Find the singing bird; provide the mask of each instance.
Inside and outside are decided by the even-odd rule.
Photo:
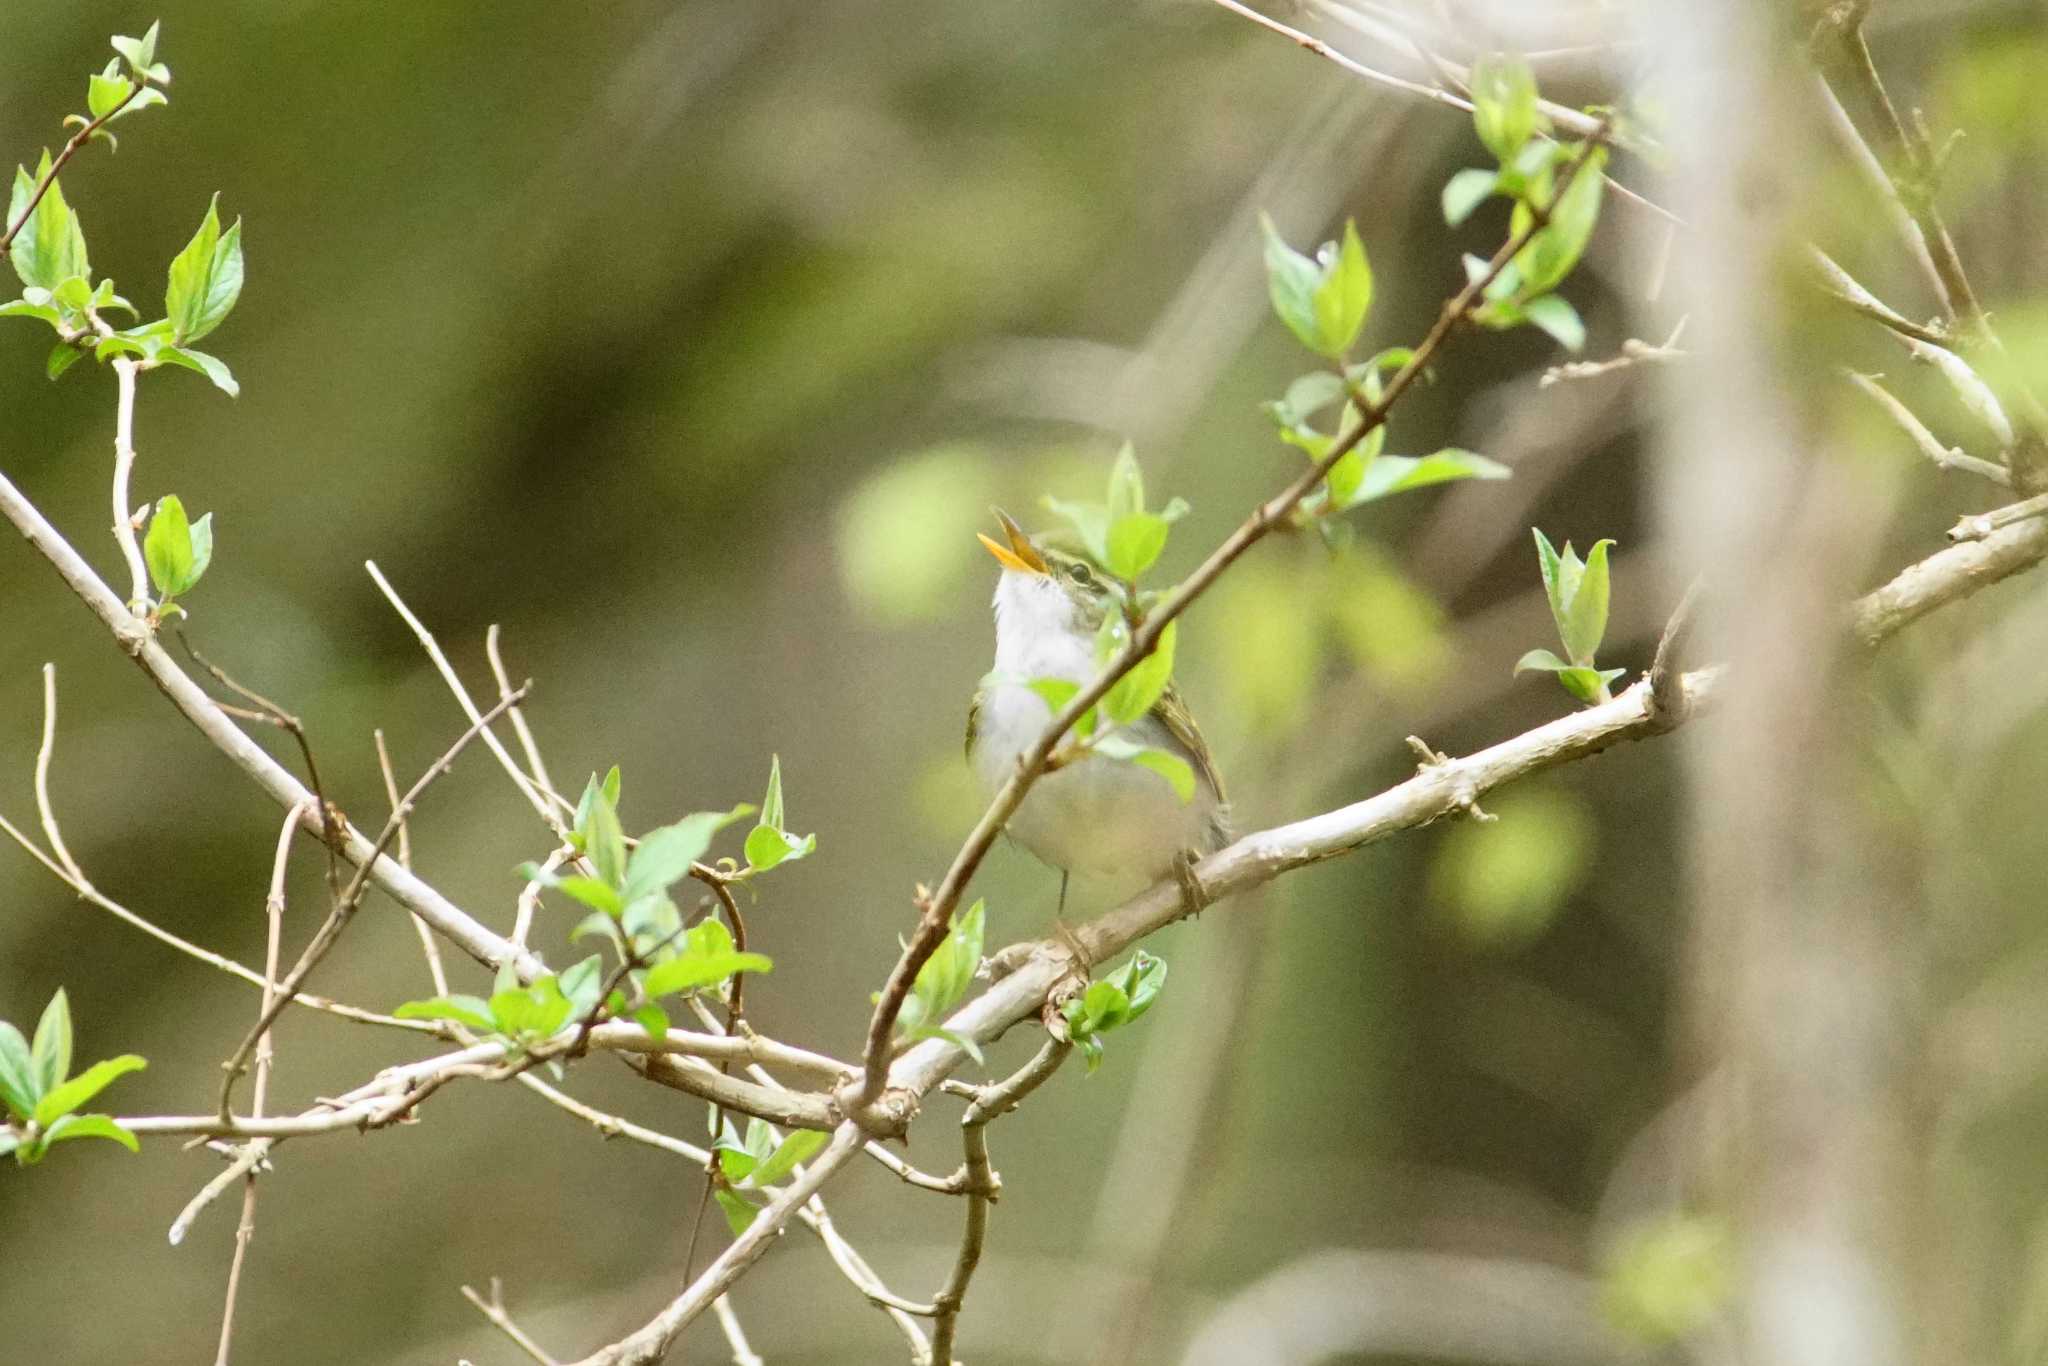
[[[1080,876],[1117,893],[1137,890],[1171,873],[1178,876],[1197,910],[1203,897],[1192,881],[1191,862],[1228,842],[1229,820],[1224,787],[1200,731],[1176,687],[1170,685],[1147,715],[1122,728],[1135,743],[1175,754],[1189,765],[1196,779],[1193,799],[1183,802],[1165,776],[1137,764],[1103,755],[1085,755],[1040,776],[1006,826],[1011,837],[1039,859],[1062,870],[1061,911],[1069,877]],[[996,641],[994,667],[968,713],[965,748],[975,775],[992,796],[1016,770],[1018,758],[1042,733],[1053,711],[1029,682],[1050,677],[1085,684],[1096,676],[1095,638],[1106,613],[1122,610],[1119,591],[1089,562],[1035,542],[1006,514],[995,510],[1005,538],[978,537],[1002,567],[993,600]]]

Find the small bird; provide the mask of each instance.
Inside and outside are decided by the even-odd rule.
[[[1071,875],[1100,880],[1115,892],[1134,891],[1172,873],[1179,878],[1194,910],[1205,900],[1193,879],[1192,862],[1228,842],[1229,818],[1224,788],[1199,729],[1176,687],[1170,685],[1147,715],[1122,729],[1137,744],[1170,752],[1187,762],[1197,778],[1193,798],[1184,803],[1164,776],[1140,765],[1102,755],[1086,755],[1041,775],[1007,825],[1009,835],[1039,859],[1062,870],[1060,911]],[[965,748],[974,773],[991,796],[1016,771],[1018,757],[1040,737],[1053,711],[1029,682],[1050,677],[1084,684],[1096,677],[1095,637],[1107,613],[1121,611],[1119,591],[1086,560],[1034,543],[1008,514],[995,510],[1007,544],[982,533],[978,538],[1003,567],[993,599],[996,640],[994,668],[968,713]]]

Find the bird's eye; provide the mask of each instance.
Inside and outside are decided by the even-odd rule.
[[[1086,563],[1076,562],[1069,566],[1070,577],[1077,583],[1085,586],[1093,583],[1093,575]]]

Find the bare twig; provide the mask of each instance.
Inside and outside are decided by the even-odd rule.
[[[249,1144],[242,1208],[226,1287],[216,1366],[228,1366],[239,1281],[253,1235],[258,1176],[256,1172],[273,1141],[259,1138]],[[286,873],[292,838],[303,813],[295,809],[287,813],[277,840],[265,906],[267,930],[262,1011],[267,1014],[273,1004],[281,941]],[[267,1028],[260,1034],[255,1056],[255,1074],[252,1086],[251,1115],[260,1119],[264,1112],[274,1047],[271,1031]]]
[[[380,590],[412,631],[465,714],[473,724],[480,724],[483,716],[434,636],[404,602],[374,561],[366,561],[365,568]],[[549,799],[513,758],[494,732],[484,726],[481,738],[515,785],[559,839],[566,843],[569,831]],[[500,708],[513,706],[518,699],[501,693]]]
[[[1648,709],[1653,720],[1668,728],[1683,724],[1688,717],[1680,667],[1682,651],[1693,627],[1698,600],[1705,580],[1702,574],[1696,577],[1685,591],[1660,636],[1648,677],[1649,692]]]
[[[1249,548],[1278,526],[1339,459],[1385,422],[1388,412],[1427,367],[1485,289],[1547,221],[1547,214],[1536,213],[1444,307],[1405,365],[1392,376],[1378,402],[1360,402],[1360,424],[1276,496],[1261,505],[1204,562],[1153,609],[1144,625],[1130,632],[1127,645],[1093,681],[1080,689],[1018,760],[1017,769],[997,793],[932,896],[923,904],[919,921],[883,990],[868,1029],[863,1076],[848,1111],[881,1132],[900,1125],[900,1116],[872,1112],[886,1085],[895,1020],[920,968],[943,939],[966,884],[1070,727],[1125,673],[1150,654],[1165,629]],[[1562,196],[1603,140],[1594,136],[1559,172],[1555,196]]]
[[[1808,244],[1808,258],[1815,267],[1819,282],[1824,291],[1856,312],[1902,335],[1933,344],[1945,346],[1953,345],[1954,339],[1946,330],[1915,323],[1881,301],[1819,247]]]
[[[137,78],[127,95],[105,113],[80,126],[62,147],[52,161],[48,171],[39,177],[23,207],[0,236],[0,253],[4,253],[65,167],[79,149],[86,145],[96,133],[117,116],[151,83]]]
[[[74,885],[86,883],[84,874],[64,843],[49,793],[49,770],[53,761],[57,705],[54,662],[43,666],[44,712],[42,734],[34,770],[34,785],[39,818],[52,853]]]
[[[345,929],[366,892],[372,868],[379,862],[429,784],[446,772],[467,745],[527,689],[523,687],[478,718],[415,783],[392,812],[369,855],[279,988],[275,998],[266,1002],[259,1019],[224,1066],[226,1073],[222,1083],[218,1113],[223,1119],[231,1114],[233,1086],[257,1041]]]
[[[1651,344],[1636,338],[1629,338],[1622,343],[1619,354],[1606,360],[1569,362],[1548,367],[1538,380],[1539,387],[1550,387],[1560,382],[1593,378],[1645,363],[1666,363],[1685,358],[1688,353],[1677,348],[1676,344],[1683,331],[1686,319],[1681,318],[1666,341],[1661,344]]]
[[[1916,414],[1872,377],[1844,369],[1844,377],[1874,401],[1910,437],[1918,451],[1938,467],[1970,473],[2010,488],[2013,476],[2005,466],[1969,455],[1960,448],[1944,446]]]
[[[121,602],[78,553],[5,476],[0,473],[0,511],[59,574],[71,590],[101,619],[123,651],[130,655],[205,738],[285,809],[301,806],[314,795],[232,722],[222,708],[179,668],[146,627]],[[353,829],[346,829],[345,856],[355,863],[375,862],[374,880],[399,903],[420,914],[437,932],[490,968],[510,961],[528,978],[546,971],[543,961],[530,953],[521,953],[420,879],[391,860],[371,860],[372,842]],[[309,828],[319,834],[320,818],[308,815]]]
[[[446,996],[450,990],[443,960],[431,928],[415,913],[408,912],[415,928],[436,996]],[[396,814],[400,805],[400,798],[383,730],[373,729],[373,740],[390,811]],[[397,845],[399,862],[404,869],[411,870],[412,854],[408,821],[400,820],[398,827]],[[515,935],[513,942],[522,949],[527,945],[523,935]]]
[[[342,819],[337,808],[328,800],[308,733],[301,719],[265,696],[242,684],[200,652],[182,628],[176,632],[180,644],[189,657],[225,688],[252,705],[254,711],[226,708],[243,717],[274,725],[292,735],[301,753],[320,819],[322,841],[327,850],[326,874],[331,899],[342,894],[339,857],[343,844]],[[401,862],[410,870],[408,859]]]
[[[511,1318],[503,1302],[500,1278],[492,1277],[490,1281],[490,1294],[487,1300],[467,1284],[461,1287],[461,1294],[512,1342],[540,1366],[558,1366],[557,1362]]]
[[[112,527],[130,575],[131,585],[128,606],[131,611],[141,613],[150,610],[149,582],[143,556],[138,542],[136,520],[130,509],[129,486],[136,454],[133,443],[133,417],[136,394],[136,375],[141,362],[123,355],[111,363],[117,377],[118,398],[114,472],[111,484]]]
[[[527,761],[529,775],[538,789],[567,814],[573,815],[575,808],[556,791],[522,708],[514,706],[508,716]],[[499,647],[500,627],[495,622],[486,629],[486,654],[501,697],[512,690],[508,674],[503,663]]]
[[[1048,1040],[1027,1065],[1005,1081],[981,1088],[962,1119],[968,1208],[959,1254],[945,1287],[936,1296],[931,1355],[937,1364],[950,1366],[959,1313],[985,1243],[990,1205],[998,1198],[1001,1186],[990,1160],[985,1130],[992,1120],[1013,1109],[1056,1070],[1072,1051],[1066,1040]]]
[[[737,1315],[730,1304],[728,1296],[721,1296],[713,1302],[713,1310],[733,1352],[733,1366],[765,1366],[764,1360],[751,1348]]]
[[[1985,513],[1963,516],[1947,534],[1952,542],[1981,541],[2001,529],[2023,521],[2048,515],[2048,494],[2042,494]]]
[[[1971,365],[1952,349],[1902,336],[1900,341],[1914,360],[1933,366],[1950,385],[1963,405],[1988,429],[1997,442],[2001,453],[2009,459],[2019,444],[2019,436],[2001,401]]]

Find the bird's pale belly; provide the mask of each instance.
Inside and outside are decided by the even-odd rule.
[[[1206,850],[1215,846],[1213,797],[1201,789],[1192,802],[1182,803],[1164,778],[1148,769],[1117,760],[1093,756],[1041,776],[1006,828],[1013,839],[1041,860],[1085,878],[1109,875],[1139,886],[1171,874],[1176,854],[1185,849]],[[1050,713],[1037,695],[1023,688],[994,688],[985,705],[981,734],[973,756],[977,775],[991,794],[1014,772],[1017,753],[1038,736]],[[1171,747],[1163,727],[1146,717],[1127,730],[1141,744]]]
[[[1011,836],[1041,860],[1079,875],[1127,874],[1147,882],[1167,876],[1178,851],[1205,847],[1208,816],[1201,800],[1183,804],[1162,777],[1139,766],[1103,758],[1089,758],[1040,778],[1007,827]]]

